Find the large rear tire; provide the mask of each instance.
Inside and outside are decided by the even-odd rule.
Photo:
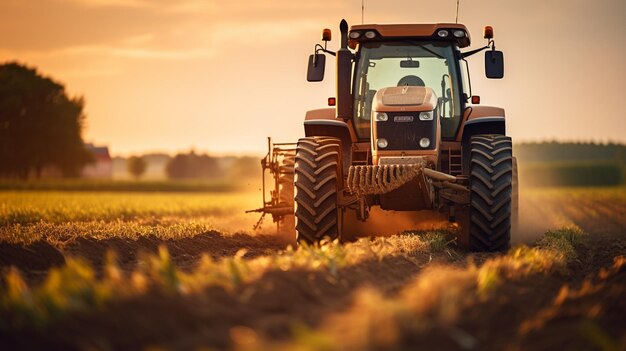
[[[340,220],[340,212],[337,201],[337,193],[339,189],[341,180],[341,148],[339,139],[327,137],[308,137],[298,140],[295,162],[295,176],[294,180],[295,200],[295,215],[296,237],[298,242],[316,243],[327,237],[332,240],[339,238],[341,225]]]
[[[470,141],[470,180],[469,245],[472,251],[505,251],[510,247],[512,202],[512,173],[513,169],[512,146],[511,138],[503,135],[478,135],[472,137]]]

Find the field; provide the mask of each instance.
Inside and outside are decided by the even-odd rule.
[[[571,349],[625,350],[626,338],[626,188],[539,188],[522,190],[520,229],[514,234],[514,246],[507,254],[471,254],[457,247],[451,238],[455,228],[445,223],[433,223],[428,230],[409,228],[391,237],[365,238],[343,245],[331,242],[293,249],[286,240],[273,234],[271,218],[257,231],[251,230],[258,217],[242,211],[259,206],[258,192],[196,192],[184,190],[164,192],[128,191],[124,187],[95,189],[39,187],[0,191],[0,343],[3,349],[71,349],[109,350],[134,349],[333,350],[410,350],[419,349],[518,350]]]

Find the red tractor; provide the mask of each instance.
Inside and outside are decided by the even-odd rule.
[[[460,224],[459,241],[475,251],[500,251],[509,248],[512,227],[517,215],[517,173],[511,138],[506,135],[505,114],[503,108],[479,106],[479,98],[472,95],[466,58],[484,50],[486,77],[502,78],[504,74],[503,53],[495,50],[492,27],[485,27],[484,37],[489,43],[480,49],[463,52],[470,44],[470,35],[463,24],[356,25],[349,28],[345,20],[340,23],[341,45],[337,52],[328,51],[325,44],[332,39],[329,29],[323,31],[324,46],[318,44],[309,59],[307,79],[312,82],[323,80],[326,54],[336,56],[336,97],[328,100],[334,107],[307,111],[304,122],[305,137],[292,144],[269,144],[269,152],[262,162],[264,177],[267,169],[274,178],[274,186],[269,200],[263,199],[264,207],[253,211],[271,214],[280,231],[294,236],[298,241],[317,242],[324,238],[349,240],[362,234],[363,223],[389,212],[429,210],[447,214],[449,220]]]

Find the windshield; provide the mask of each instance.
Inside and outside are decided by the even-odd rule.
[[[370,42],[362,44],[359,52],[358,61],[355,66],[354,99],[354,118],[356,130],[360,138],[369,138],[372,101],[375,94],[379,89],[386,87],[409,85],[425,86],[433,89],[439,101],[438,110],[441,117],[442,135],[444,139],[454,138],[461,118],[460,96],[456,63],[452,44],[448,42],[400,41],[398,42]]]

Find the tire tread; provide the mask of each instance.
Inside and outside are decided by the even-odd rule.
[[[512,191],[513,163],[511,138],[503,135],[479,135],[471,137],[470,144],[470,196],[469,237],[470,249],[476,251],[506,251],[510,245],[511,222],[512,212]]]

